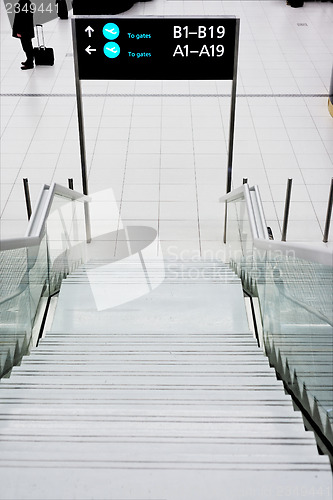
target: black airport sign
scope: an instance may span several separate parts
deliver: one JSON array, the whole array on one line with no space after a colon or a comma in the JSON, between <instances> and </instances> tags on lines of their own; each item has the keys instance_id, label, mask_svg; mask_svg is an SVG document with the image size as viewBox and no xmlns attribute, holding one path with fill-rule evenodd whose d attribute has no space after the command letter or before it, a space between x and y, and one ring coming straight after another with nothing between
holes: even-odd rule
<instances>
[{"instance_id":1,"label":"black airport sign","mask_svg":"<svg viewBox=\"0 0 333 500\"><path fill-rule=\"evenodd\" d=\"M97 17L74 18L75 28L74 42L77 46L77 56L79 80L226 80L233 80L236 27L236 17L204 18L153 18Z\"/></svg>"}]
</instances>

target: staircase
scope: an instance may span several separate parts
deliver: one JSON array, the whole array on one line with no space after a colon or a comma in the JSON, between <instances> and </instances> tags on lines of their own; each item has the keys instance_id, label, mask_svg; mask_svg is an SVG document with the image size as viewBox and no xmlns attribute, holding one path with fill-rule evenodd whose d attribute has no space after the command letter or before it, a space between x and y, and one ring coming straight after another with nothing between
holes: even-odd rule
<instances>
[{"instance_id":1,"label":"staircase","mask_svg":"<svg viewBox=\"0 0 333 500\"><path fill-rule=\"evenodd\" d=\"M249 330L240 280L226 265L211 261L145 261L133 260L92 262L80 267L63 282L52 327L40 344L12 373L11 378L0 382L1 419L0 497L9 500L86 500L221 500L295 498L314 498L315 492L323 498L331 498L331 473L327 457L318 455L313 434L304 431L301 414L293 411L292 404Z\"/></svg>"}]
</instances>

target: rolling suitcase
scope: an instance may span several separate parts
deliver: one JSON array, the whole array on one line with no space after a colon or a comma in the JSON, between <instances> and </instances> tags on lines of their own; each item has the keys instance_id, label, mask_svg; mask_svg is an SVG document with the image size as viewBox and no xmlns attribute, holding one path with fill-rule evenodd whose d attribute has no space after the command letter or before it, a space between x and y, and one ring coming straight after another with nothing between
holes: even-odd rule
<instances>
[{"instance_id":1,"label":"rolling suitcase","mask_svg":"<svg viewBox=\"0 0 333 500\"><path fill-rule=\"evenodd\" d=\"M68 10L66 0L56 0L58 17L61 19L68 19Z\"/></svg>"},{"instance_id":2,"label":"rolling suitcase","mask_svg":"<svg viewBox=\"0 0 333 500\"><path fill-rule=\"evenodd\" d=\"M45 47L44 34L42 25L36 24L36 31L38 47L34 47L34 53L35 65L48 65L52 66L54 63L54 52L52 48ZM38 28L40 28L42 44L40 44L39 32Z\"/></svg>"}]
</instances>

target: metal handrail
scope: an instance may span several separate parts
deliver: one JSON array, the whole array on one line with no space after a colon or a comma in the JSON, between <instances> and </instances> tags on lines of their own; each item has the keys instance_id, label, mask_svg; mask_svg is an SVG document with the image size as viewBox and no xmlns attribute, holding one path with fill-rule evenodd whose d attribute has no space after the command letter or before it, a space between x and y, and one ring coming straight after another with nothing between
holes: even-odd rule
<instances>
[{"instance_id":1,"label":"metal handrail","mask_svg":"<svg viewBox=\"0 0 333 500\"><path fill-rule=\"evenodd\" d=\"M261 199L259 188L257 185L256 185L249 189L251 193L252 191L255 197L255 207L258 213L256 218L258 230L258 235L259 233L260 237L264 238L265 240L270 239L268 230Z\"/></svg>"},{"instance_id":2,"label":"metal handrail","mask_svg":"<svg viewBox=\"0 0 333 500\"><path fill-rule=\"evenodd\" d=\"M225 202L226 204L233 201L241 200L245 200L247 208L252 235L253 238L258 238L269 239L267 227L264 215L259 189L257 185L250 187L246 182L244 184L232 191L226 194L219 199L220 202Z\"/></svg>"},{"instance_id":3,"label":"metal handrail","mask_svg":"<svg viewBox=\"0 0 333 500\"><path fill-rule=\"evenodd\" d=\"M288 256L292 255L298 258L332 267L333 265L333 254L331 250L323 246L309 243L301 243L279 242L275 240L270 240L269 238L258 186L249 187L247 183L221 197L219 201L227 203L239 200L244 200L246 204L254 247L259 250L270 252L279 251L281 255ZM251 198L251 193L257 194ZM266 229L266 234L264 229L261 231L260 227Z\"/></svg>"},{"instance_id":4,"label":"metal handrail","mask_svg":"<svg viewBox=\"0 0 333 500\"><path fill-rule=\"evenodd\" d=\"M0 251L11 250L22 248L32 247L40 244L44 234L46 222L55 196L61 196L70 200L74 200L84 202L85 204L90 201L90 197L78 192L62 186L54 182L51 186L45 185L42 188L39 197L37 201L36 208L32 214L25 235L22 237L0 239ZM86 220L86 224L90 222Z\"/></svg>"}]
</instances>

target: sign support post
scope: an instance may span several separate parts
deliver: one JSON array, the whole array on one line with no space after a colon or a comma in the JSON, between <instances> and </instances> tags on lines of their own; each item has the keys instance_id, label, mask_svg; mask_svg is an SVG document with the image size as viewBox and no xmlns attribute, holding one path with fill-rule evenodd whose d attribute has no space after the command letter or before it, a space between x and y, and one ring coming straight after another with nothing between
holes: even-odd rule
<instances>
[{"instance_id":1,"label":"sign support post","mask_svg":"<svg viewBox=\"0 0 333 500\"><path fill-rule=\"evenodd\" d=\"M238 66L239 36L240 20L236 18L235 46L234 53L234 63L233 72L232 89L231 102L230 115L229 138L228 155L227 172L227 176L226 193L229 193L231 190L232 178L233 156L234 136L235 119L236 101L237 80ZM227 202L225 202L225 208L224 231L223 240L226 244L227 218Z\"/></svg>"},{"instance_id":2,"label":"sign support post","mask_svg":"<svg viewBox=\"0 0 333 500\"><path fill-rule=\"evenodd\" d=\"M235 47L234 52L234 63L233 70L232 89L231 102L230 115L229 136L228 159L227 185L226 192L227 193L231 191L232 173L233 154L234 138L235 117L236 101L237 79L238 60L239 40L239 19L236 19Z\"/></svg>"},{"instance_id":3,"label":"sign support post","mask_svg":"<svg viewBox=\"0 0 333 500\"><path fill-rule=\"evenodd\" d=\"M85 138L84 127L83 110L82 99L81 82L79 76L79 70L78 63L76 29L75 22L72 22L73 55L74 57L75 83L77 108L78 119L79 137L80 151L81 167L82 187L84 195L88 195L88 183L87 170L86 157ZM88 202L84 202L84 207L86 231L86 237L87 243L91 243L91 227L89 206Z\"/></svg>"}]
</instances>

